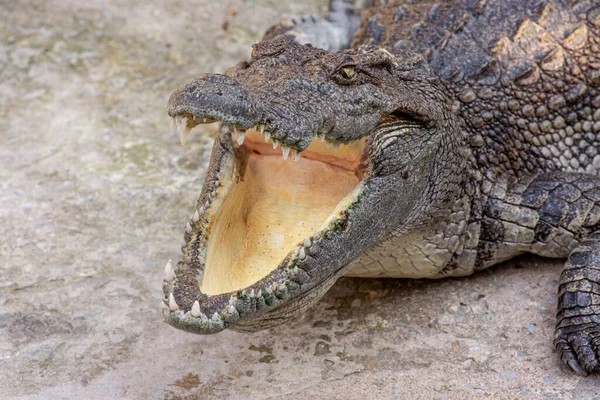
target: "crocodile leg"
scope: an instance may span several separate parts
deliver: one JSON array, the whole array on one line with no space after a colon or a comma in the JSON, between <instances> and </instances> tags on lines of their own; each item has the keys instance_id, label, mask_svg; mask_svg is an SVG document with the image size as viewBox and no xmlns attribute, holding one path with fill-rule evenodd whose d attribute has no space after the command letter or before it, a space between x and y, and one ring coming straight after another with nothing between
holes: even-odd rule
<instances>
[{"instance_id":1,"label":"crocodile leg","mask_svg":"<svg viewBox=\"0 0 600 400\"><path fill-rule=\"evenodd\" d=\"M336 51L348 48L352 39L353 34L359 28L359 19L358 12L354 8L354 0L330 0L330 11L325 17L321 17L314 15L308 15L298 16L281 20L279 24L273 26L265 34L264 39L272 38L279 35L284 34L290 36L297 42L301 44L309 43L316 47L322 48L329 51Z\"/></svg>"},{"instance_id":2,"label":"crocodile leg","mask_svg":"<svg viewBox=\"0 0 600 400\"><path fill-rule=\"evenodd\" d=\"M597 231L581 243L570 255L560 279L557 320L554 343L557 351L563 362L580 375L586 375L590 372L600 369L600 231Z\"/></svg>"},{"instance_id":3,"label":"crocodile leg","mask_svg":"<svg viewBox=\"0 0 600 400\"><path fill-rule=\"evenodd\" d=\"M476 269L484 268L523 253L529 252L546 257L569 258L560 279L555 346L561 359L575 372L584 375L600 368L600 177L581 173L555 172L534 177L524 178L511 185L505 182L496 185L487 192L488 199L483 211L480 240L477 251Z\"/></svg>"}]
</instances>

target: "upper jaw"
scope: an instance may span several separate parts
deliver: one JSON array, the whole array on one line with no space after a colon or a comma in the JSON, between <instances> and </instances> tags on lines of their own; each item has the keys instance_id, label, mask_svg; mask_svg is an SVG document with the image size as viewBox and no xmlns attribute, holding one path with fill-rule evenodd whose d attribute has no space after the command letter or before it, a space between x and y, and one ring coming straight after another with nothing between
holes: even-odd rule
<instances>
[{"instance_id":1,"label":"upper jaw","mask_svg":"<svg viewBox=\"0 0 600 400\"><path fill-rule=\"evenodd\" d=\"M307 148L314 137L320 134L324 134L324 119L314 115L303 115L296 112L289 104L285 104L268 93L258 90L245 88L232 78L223 75L209 74L202 77L181 87L170 96L168 104L168 113L173 119L173 128L179 130L182 143L184 143L190 130L195 126L204 123L219 121L243 131L251 128L260 129L267 132L273 140L286 147L301 151Z\"/></svg>"}]
</instances>

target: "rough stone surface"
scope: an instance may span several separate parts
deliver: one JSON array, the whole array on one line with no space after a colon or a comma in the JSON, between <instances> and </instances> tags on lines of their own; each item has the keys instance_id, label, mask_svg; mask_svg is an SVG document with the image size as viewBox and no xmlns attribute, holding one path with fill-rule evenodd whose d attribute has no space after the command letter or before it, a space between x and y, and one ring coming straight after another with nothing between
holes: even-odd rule
<instances>
[{"instance_id":1,"label":"rough stone surface","mask_svg":"<svg viewBox=\"0 0 600 400\"><path fill-rule=\"evenodd\" d=\"M179 258L178 244L201 185L211 142L211 129L197 130L183 149L169 132L165 106L170 91L203 72L220 71L249 55L249 45L282 15L324 11L326 0L315 0L294 5L279 1L199 0L190 2L56 0L52 1L0 1L0 323L0 398L5 399L275 399L284 398L369 399L481 399L600 399L600 382L596 376L582 379L565 370L551 348L557 285L562 262L526 257L461 280L426 281L341 279L316 307L295 323L252 335L227 331L214 336L193 336L166 326L160 314L161 281L166 260Z\"/></svg>"}]
</instances>

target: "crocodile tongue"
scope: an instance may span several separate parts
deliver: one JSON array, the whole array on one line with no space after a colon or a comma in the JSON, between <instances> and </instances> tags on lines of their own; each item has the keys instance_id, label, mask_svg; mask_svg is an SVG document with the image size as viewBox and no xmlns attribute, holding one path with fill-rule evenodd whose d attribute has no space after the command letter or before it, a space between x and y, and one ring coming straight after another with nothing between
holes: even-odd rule
<instances>
[{"instance_id":1,"label":"crocodile tongue","mask_svg":"<svg viewBox=\"0 0 600 400\"><path fill-rule=\"evenodd\" d=\"M327 219L337 206L360 182L355 171L362 155L363 143L352 146L344 146L336 153L321 143L313 142L297 161L284 160L280 150L273 150L271 143L266 143L260 133L248 129L243 145L237 145L236 154L244 153L242 173L239 180L232 181L213 223L207 245L206 261L201 291L209 296L248 287L278 267L292 249L306 237L315 233Z\"/></svg>"}]
</instances>

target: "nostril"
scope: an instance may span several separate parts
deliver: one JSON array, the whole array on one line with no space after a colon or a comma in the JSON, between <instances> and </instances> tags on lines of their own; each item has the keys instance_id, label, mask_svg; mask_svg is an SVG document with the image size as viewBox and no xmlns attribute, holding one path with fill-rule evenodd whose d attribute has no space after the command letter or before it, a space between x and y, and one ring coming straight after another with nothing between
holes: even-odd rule
<instances>
[{"instance_id":1,"label":"nostril","mask_svg":"<svg viewBox=\"0 0 600 400\"><path fill-rule=\"evenodd\" d=\"M189 84L183 91L183 92L189 94L194 93L197 89L197 85L195 84Z\"/></svg>"}]
</instances>

